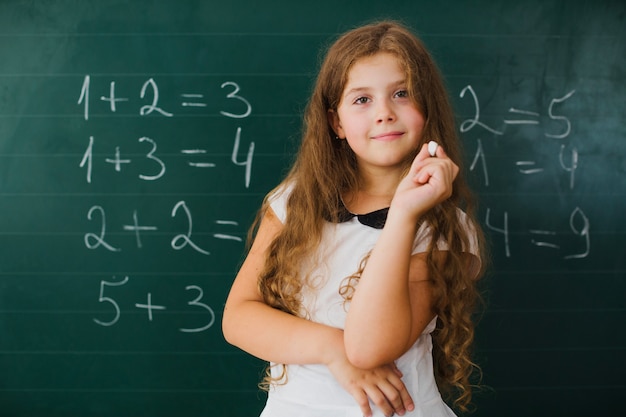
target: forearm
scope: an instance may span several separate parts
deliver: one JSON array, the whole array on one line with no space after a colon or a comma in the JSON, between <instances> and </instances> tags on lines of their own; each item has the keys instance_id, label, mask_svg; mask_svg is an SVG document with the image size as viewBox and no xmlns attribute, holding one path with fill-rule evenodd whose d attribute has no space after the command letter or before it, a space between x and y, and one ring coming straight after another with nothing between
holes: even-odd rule
<instances>
[{"instance_id":1,"label":"forearm","mask_svg":"<svg viewBox=\"0 0 626 417\"><path fill-rule=\"evenodd\" d=\"M345 326L344 340L348 357L356 366L368 368L393 361L405 352L411 344L413 324L411 301L409 286L409 277L412 247L415 234L415 227L405 219L395 216L390 212L387 222L368 260L350 305Z\"/></svg>"},{"instance_id":2,"label":"forearm","mask_svg":"<svg viewBox=\"0 0 626 417\"><path fill-rule=\"evenodd\" d=\"M261 359L271 362L289 364L327 364L334 359L337 354L344 355L343 336L343 330L327 326L294 316L273 308L260 301L251 300L241 302L233 306L227 305L224 312L223 327L224 336L228 342Z\"/></svg>"},{"instance_id":3,"label":"forearm","mask_svg":"<svg viewBox=\"0 0 626 417\"><path fill-rule=\"evenodd\" d=\"M335 359L334 355L339 354L345 356L342 330L309 321L273 308L264 303L257 287L259 277L265 261L267 248L282 226L270 208L260 225L255 241L234 282L225 305L222 326L224 336L228 342L255 356L267 361L286 364L302 364L321 363L326 364Z\"/></svg>"}]
</instances>

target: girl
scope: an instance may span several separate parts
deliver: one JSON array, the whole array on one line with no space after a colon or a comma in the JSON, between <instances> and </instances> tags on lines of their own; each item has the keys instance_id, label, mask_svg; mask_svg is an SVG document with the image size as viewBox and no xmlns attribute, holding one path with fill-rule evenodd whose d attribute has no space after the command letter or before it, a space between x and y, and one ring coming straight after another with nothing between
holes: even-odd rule
<instances>
[{"instance_id":1,"label":"girl","mask_svg":"<svg viewBox=\"0 0 626 417\"><path fill-rule=\"evenodd\" d=\"M254 242L235 280L225 306L222 328L227 341L271 363L266 381L270 391L262 417L334 417L397 415L438 417L455 415L441 398L435 377L443 392L451 394L452 405L464 412L471 398L469 377L474 367L469 352L474 333L472 317L478 296L476 280L482 272L482 233L472 213L471 194L459 174L462 159L451 107L439 72L423 44L405 28L391 21L351 30L336 41L326 55L305 114L303 139L295 163L284 181L266 197L252 231L256 231ZM431 156L426 144L435 140L439 145Z\"/></svg>"}]
</instances>

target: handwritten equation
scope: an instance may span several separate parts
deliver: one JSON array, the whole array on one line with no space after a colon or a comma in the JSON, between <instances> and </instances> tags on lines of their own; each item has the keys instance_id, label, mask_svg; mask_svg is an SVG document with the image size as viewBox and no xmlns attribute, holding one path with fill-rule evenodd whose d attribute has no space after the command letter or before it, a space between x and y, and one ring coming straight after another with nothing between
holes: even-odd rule
<instances>
[{"instance_id":1,"label":"handwritten equation","mask_svg":"<svg viewBox=\"0 0 626 417\"><path fill-rule=\"evenodd\" d=\"M160 98L159 87L153 78L150 78L144 82L139 92L139 98L147 103L139 106L138 113L142 116L146 116L154 113L161 116L168 117L173 117L175 113L170 109L164 110L159 103ZM237 82L227 81L220 85L220 89L226 89L227 93L223 96L228 100L238 104L241 110L237 112L222 110L218 111L220 115L230 118L238 119L245 118L251 115L252 111L252 107L249 101L244 97L239 94L241 90ZM192 92L179 93L181 107L186 108L196 107L197 108L206 108L208 105L207 98L204 93ZM83 106L83 115L85 120L89 120L90 114L90 105L91 75L86 75L83 82L77 104ZM108 103L110 112L116 113L118 109L118 103L126 103L130 101L130 97L118 97L116 94L116 81L110 81L109 96L101 96L98 100Z\"/></svg>"},{"instance_id":2,"label":"handwritten equation","mask_svg":"<svg viewBox=\"0 0 626 417\"><path fill-rule=\"evenodd\" d=\"M571 119L559 111L559 105L575 97L575 89L552 99L546 109L532 109L509 106L508 114L496 128L482 121L479 95L470 84L460 90L460 99L470 99L474 109L473 115L461 122L459 128L462 135L474 132L506 138L508 126L539 126L542 120L550 120L550 125L544 129L543 136L546 140L557 141L559 148L554 160L567 179L570 191L575 188L579 157L578 150L566 141L572 131ZM100 95L97 100L105 105L108 112L115 113L123 106L135 105L138 116L170 118L191 108L202 109L207 108L210 100L223 101L224 107L218 115L234 121L248 117L252 114L252 105L236 82L228 81L219 84L222 95L210 97L199 91L180 92L176 97L180 100L174 108L163 108L159 87L153 78L148 78L131 100L131 95L119 93L115 80L108 83L108 94ZM159 144L166 139L143 136L136 139L144 151L129 153L119 145L103 146L97 137L90 135L77 167L83 171L86 182L91 185L95 177L125 172L126 167L136 163L145 171L138 174L139 181L158 181L167 175L171 154L160 154ZM128 222L112 226L107 223L105 205L95 204L87 211L87 218L94 227L83 235L85 249L120 252L130 245L109 234L110 229L131 232L134 242L130 244L137 249L144 248L144 241L161 229L162 225L144 220L138 210L128 209ZM519 235L529 235L529 244L545 250L562 250L564 242L568 242L570 251L572 239L577 241L578 250L562 255L564 260L582 259L591 253L590 220L579 206L574 206L567 215L569 227L568 233L543 227L531 228ZM171 207L170 218L183 218L184 227L170 236L169 245L173 251L190 250L203 255L211 255L206 246L206 235L214 239L242 242L238 221L225 216L212 222L222 231L212 233L202 233L204 241L197 239L192 211L184 200L180 200ZM104 327L114 326L122 315L122 309L113 294L129 285L130 277L119 280L101 280L98 302L111 309L110 317L93 317L94 323ZM233 127L232 145L229 163L244 168L243 182L246 188L250 187L255 148L255 142L251 140L242 156L242 127L236 123ZM486 228L502 241L506 258L512 257L509 210L496 213L488 206L484 220ZM177 158L183 158L190 171L185 175L194 175L195 170L219 169L217 161L210 159L210 150L200 147L184 147L178 150ZM204 290L194 284L183 289L193 294L187 305L207 314L206 324L196 328L180 327L179 332L190 333L205 331L213 325L215 317L212 307L202 301ZM471 159L470 171L481 171L485 187L490 187L489 157L482 138L476 138L476 147ZM153 321L159 312L169 309L166 300L154 300L152 292L147 292L131 307L146 312L147 321ZM85 121L90 121L92 80L87 74L83 79L77 102ZM534 160L517 158L514 162L514 172L524 176L542 175L547 171ZM96 158L100 162L110 166L110 171L93 172Z\"/></svg>"},{"instance_id":3,"label":"handwritten equation","mask_svg":"<svg viewBox=\"0 0 626 417\"><path fill-rule=\"evenodd\" d=\"M531 236L530 243L537 247L553 250L558 250L562 248L559 238L570 241L572 236L580 240L580 252L565 254L563 260L586 258L591 252L590 221L581 208L576 205L569 214L569 227L571 235L559 237L557 231L540 228L527 230L526 233ZM570 119L565 115L560 114L557 109L558 105L572 98L577 90L572 90L559 97L552 98L544 114L552 122L556 123L559 127L559 131L544 131L543 136L549 140L561 141L556 159L560 168L568 175L569 190L573 190L575 186L575 177L579 162L578 149L562 142L572 133L572 125ZM468 97L473 101L474 113L472 117L462 121L459 128L461 133L465 134L474 129L479 129L493 136L505 136L507 127L512 125L523 126L539 126L542 113L536 109L521 109L512 105L508 111L509 117L502 119L502 127L492 127L481 121L480 101L477 94L471 85L467 85L460 91L460 98ZM504 211L501 222L496 225L491 212L491 208L487 207L485 222L487 229L502 236L505 257L511 257L509 218L509 211ZM470 171L474 171L480 162L485 186L490 187L487 156L481 138L476 138L477 145L470 167ZM522 159L514 162L516 171L523 175L538 175L544 173L544 167L537 165L536 160Z\"/></svg>"},{"instance_id":4,"label":"handwritten equation","mask_svg":"<svg viewBox=\"0 0 626 417\"><path fill-rule=\"evenodd\" d=\"M159 152L159 142L166 139L141 136L137 140L144 150L141 154L126 153L119 145L104 150L94 135L89 135L89 139L78 166L84 170L86 182L91 185L94 180L94 159L111 166L109 173L123 173L127 167L137 162L144 171L137 176L142 181L158 181L167 174L170 161ZM95 228L83 235L84 246L89 250L103 250L109 252L122 252L123 247L121 242L110 236L111 225L107 223L105 205L95 204L87 211L87 218ZM171 219L183 218L183 228L177 233L173 233L170 240L170 246L173 251L190 250L205 256L212 254L194 236L194 217L190 208L183 199L173 205L170 212ZM117 324L125 310L121 307L116 294L131 285L129 276L125 276L122 280L101 280L97 302L111 310L102 317L94 317L93 322L99 326L111 327ZM252 106L236 82L226 81L219 86L224 93L219 99L226 100L225 109L218 111L221 116L233 120L246 118L252 114ZM138 92L139 102L137 112L140 117L154 116L168 118L175 117L175 111L161 105L159 88L154 78L148 78ZM206 314L206 320L200 327L178 327L181 333L196 333L208 330L216 322L213 308L203 301L204 291L199 285L187 285L183 290L189 293L188 308L195 313ZM134 239L133 246L140 250L144 247L144 240L159 232L161 225L143 220L138 210L129 209L129 221L118 225L114 229L131 233ZM245 189L250 187L255 146L255 141L250 142L244 155L240 156L242 145L242 126L235 125L230 163L244 168L243 178ZM210 159L209 149L197 147L179 149L179 155L186 159L186 165L193 170L219 169L217 161ZM155 300L152 292L147 292L129 308L145 311L147 320L151 322L168 309L167 300ZM123 106L132 105L130 97L119 92L115 81L110 81L107 95L98 97L99 102L107 105L109 112L115 113ZM214 239L241 242L238 220L230 219L217 219L212 222L222 231L208 234ZM200 109L206 108L211 97L197 91L179 93L179 106L176 111L192 108ZM82 114L85 121L90 121L92 83L90 75L86 75L83 80L77 104L82 107ZM105 170L96 175L108 175Z\"/></svg>"},{"instance_id":5,"label":"handwritten equation","mask_svg":"<svg viewBox=\"0 0 626 417\"><path fill-rule=\"evenodd\" d=\"M138 157L147 167L147 171L138 175L139 179L145 181L157 181L166 175L168 164L164 156L160 156L157 141L144 135L137 140L145 146L145 152ZM91 250L102 249L113 252L119 252L123 249L107 239L107 226L105 209L100 205L94 205L88 210L87 219L99 224L98 231L85 233L84 238L85 247ZM187 247L204 255L210 255L209 251L203 248L192 239L193 227L193 216L185 201L180 200L172 209L170 217L185 216L187 223L187 231L174 236L171 241L172 250L181 250ZM152 114L163 117L171 118L175 115L171 110L162 108L160 102L159 87L153 78L149 78L143 84L138 94L140 100L146 102L138 106L138 115L145 116ZM252 107L249 100L240 94L241 89L236 82L226 81L219 86L224 92L222 99L239 105L241 111L220 110L218 114L230 119L242 119L251 115ZM245 188L249 188L255 147L255 142L250 142L244 160L239 159L241 141L242 127L236 125L230 163L245 168L244 181ZM187 148L180 150L180 154L188 158L187 165L194 169L214 168L218 165L214 161L206 160L205 156L209 153L207 149ZM136 247L143 248L142 237L146 234L158 231L159 227L152 224L144 224L139 221L139 214L135 209L132 214L132 223L121 225L122 230L135 233ZM91 184L93 180L94 157L105 152L96 152L96 139L89 135L89 141L78 165L84 171L87 183ZM115 146L109 157L104 157L103 161L111 166L112 171L119 173L127 166L133 163L134 159L124 154L119 146ZM77 104L82 107L84 120L89 121L92 83L90 75L86 75L83 80ZM120 105L129 103L130 98L118 95L115 80L109 83L109 94L98 99L107 104L111 113L117 112ZM186 92L179 95L181 108L207 108L207 96L197 92ZM243 241L236 233L213 233L212 236L217 239ZM215 223L222 226L233 227L240 225L234 220L216 220Z\"/></svg>"},{"instance_id":6,"label":"handwritten equation","mask_svg":"<svg viewBox=\"0 0 626 417\"><path fill-rule=\"evenodd\" d=\"M120 319L122 314L122 310L115 296L109 293L117 287L126 286L131 279L126 275L121 281L114 280L112 281L101 280L99 293L98 302L105 304L111 313L106 313L107 318L102 317L92 319L98 325L106 327L114 326ZM207 319L202 326L192 327L183 327L177 329L184 333L196 333L206 331L214 325L215 321L215 313L212 307L211 307L203 301L204 293L203 289L199 286L195 285L188 285L183 289L190 293L186 306L190 306L190 312L205 314ZM153 301L151 292L147 292L144 299L134 304L134 308L145 311L146 315L148 321L152 322L155 316L155 312L160 312L168 310L168 306L163 303L157 303ZM112 288L107 290L108 287Z\"/></svg>"},{"instance_id":7,"label":"handwritten equation","mask_svg":"<svg viewBox=\"0 0 626 417\"><path fill-rule=\"evenodd\" d=\"M173 112L164 110L160 105L159 88L154 79L150 78L143 85L139 93L139 98L150 103L138 106L138 113L141 117L153 114L171 118L175 116ZM137 139L145 145L145 153L141 158L149 161L153 166L150 172L139 174L140 179L146 181L154 181L163 177L167 171L167 164L159 154L157 140L144 136ZM224 99L236 103L241 108L240 112L220 110L218 114L231 119L243 119L251 115L252 107L249 101L244 97L240 95L240 88L238 84L232 81L226 81L219 86L227 91L224 95ZM241 145L242 127L238 125L235 130L234 140L231 157L231 164L244 167L244 186L249 189L255 146L255 141L250 142L245 157L240 161L239 154ZM207 149L194 148L190 149L180 149L179 153L193 159L186 162L189 167L201 169L217 168L216 162L202 158L209 153ZM88 183L92 183L95 140L94 136L89 136L89 142L78 167L86 169L86 179ZM114 150L104 150L112 155L103 159L109 165L117 172L121 172L125 166L134 162L131 158L124 156L120 146L116 146ZM91 79L90 75L86 75L83 82L77 104L83 106L83 118L88 122L90 115L90 101ZM180 94L181 101L180 106L184 108L193 107L207 107L207 98L204 94L194 92ZM117 97L115 81L110 81L109 96L101 96L99 100L108 103L110 112L117 113L119 103L129 103L129 97Z\"/></svg>"},{"instance_id":8,"label":"handwritten equation","mask_svg":"<svg viewBox=\"0 0 626 417\"><path fill-rule=\"evenodd\" d=\"M87 248L93 250L101 247L112 252L119 252L123 249L114 245L107 241L107 230L106 213L103 207L99 205L93 205L87 213L87 218L95 223L97 227L97 233L89 232L84 235L84 243ZM193 229L193 219L192 214L185 201L181 200L175 204L171 212L171 217L183 216L186 221L186 229L184 233L176 234L171 241L171 247L175 250L181 250L188 246L195 251L204 255L210 255L210 252L202 248L192 239ZM132 232L135 237L136 247L139 249L143 248L142 237L145 233L156 232L160 229L156 225L140 223L137 210L133 210L131 223L122 225L122 230ZM242 242L242 238L236 234L224 233L214 233L210 235L216 239ZM228 220L215 220L214 224L230 228L239 226L238 221Z\"/></svg>"}]
</instances>

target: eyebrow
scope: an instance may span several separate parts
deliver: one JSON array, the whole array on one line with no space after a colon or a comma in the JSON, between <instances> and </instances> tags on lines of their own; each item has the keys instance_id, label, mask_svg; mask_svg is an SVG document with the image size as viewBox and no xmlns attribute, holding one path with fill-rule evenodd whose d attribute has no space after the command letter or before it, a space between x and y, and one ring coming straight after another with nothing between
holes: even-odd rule
<instances>
[{"instance_id":1,"label":"eyebrow","mask_svg":"<svg viewBox=\"0 0 626 417\"><path fill-rule=\"evenodd\" d=\"M370 90L370 87L354 87L344 93L343 96L346 97L350 95L357 94ZM395 88L402 85L406 85L407 84L406 79L402 79L391 83L388 86Z\"/></svg>"}]
</instances>

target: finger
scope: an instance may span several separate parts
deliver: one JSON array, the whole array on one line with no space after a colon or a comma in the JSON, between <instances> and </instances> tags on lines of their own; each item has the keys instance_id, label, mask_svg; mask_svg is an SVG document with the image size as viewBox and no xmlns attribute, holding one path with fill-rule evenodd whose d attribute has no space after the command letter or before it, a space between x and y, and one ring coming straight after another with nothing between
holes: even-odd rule
<instances>
[{"instance_id":1,"label":"finger","mask_svg":"<svg viewBox=\"0 0 626 417\"><path fill-rule=\"evenodd\" d=\"M372 412L369 401L367 393L363 391L353 392L352 395L360 409L362 413L363 417L372 417Z\"/></svg>"},{"instance_id":2,"label":"finger","mask_svg":"<svg viewBox=\"0 0 626 417\"><path fill-rule=\"evenodd\" d=\"M438 158L448 158L447 155L447 154L441 145L438 145L434 156Z\"/></svg>"},{"instance_id":3,"label":"finger","mask_svg":"<svg viewBox=\"0 0 626 417\"><path fill-rule=\"evenodd\" d=\"M427 167L433 162L428 160L431 159L427 144L423 144L421 149L415 158L411 166L409 173L414 181L418 184L425 184L428 180L431 174L427 171Z\"/></svg>"},{"instance_id":4,"label":"finger","mask_svg":"<svg viewBox=\"0 0 626 417\"><path fill-rule=\"evenodd\" d=\"M416 183L422 185L428 183L431 177L433 177L436 173L436 171L440 169L440 161L433 162L427 163L419 167L413 178Z\"/></svg>"},{"instance_id":5,"label":"finger","mask_svg":"<svg viewBox=\"0 0 626 417\"><path fill-rule=\"evenodd\" d=\"M397 381L390 381L396 390L398 394L398 400L395 402L392 401L392 404L399 415L403 415L405 410L410 412L415 409L414 402L407 389L403 382L401 380Z\"/></svg>"},{"instance_id":6,"label":"finger","mask_svg":"<svg viewBox=\"0 0 626 417\"><path fill-rule=\"evenodd\" d=\"M429 150L429 145L428 143L424 143L421 148L416 158L419 158L420 160L424 160L429 158L430 157Z\"/></svg>"},{"instance_id":7,"label":"finger","mask_svg":"<svg viewBox=\"0 0 626 417\"><path fill-rule=\"evenodd\" d=\"M388 381L389 385L381 384L380 387L389 403L393 408L394 412L400 416L404 415L406 411L412 411L414 408L414 402L402 380L398 378L390 378Z\"/></svg>"},{"instance_id":8,"label":"finger","mask_svg":"<svg viewBox=\"0 0 626 417\"><path fill-rule=\"evenodd\" d=\"M393 391L388 388L384 388L380 385L376 385L367 389L367 395L372 402L376 407L382 411L385 416L389 416L393 415L396 411L395 407L391 403L387 397L386 393L390 393Z\"/></svg>"},{"instance_id":9,"label":"finger","mask_svg":"<svg viewBox=\"0 0 626 417\"><path fill-rule=\"evenodd\" d=\"M410 170L409 172L416 173L421 165L421 163L429 158L430 156L428 152L428 146L427 144L423 144L420 150L416 156L415 157L411 165Z\"/></svg>"},{"instance_id":10,"label":"finger","mask_svg":"<svg viewBox=\"0 0 626 417\"><path fill-rule=\"evenodd\" d=\"M403 376L403 374L397 366L395 362L394 362L390 365L395 374L400 378L404 377Z\"/></svg>"},{"instance_id":11,"label":"finger","mask_svg":"<svg viewBox=\"0 0 626 417\"><path fill-rule=\"evenodd\" d=\"M446 155L439 145L436 151L438 155L436 158L431 158L429 161L422 164L413 177L414 181L420 184L427 184L433 176L437 176L446 182L455 178L458 173L458 166L450 159Z\"/></svg>"}]
</instances>

